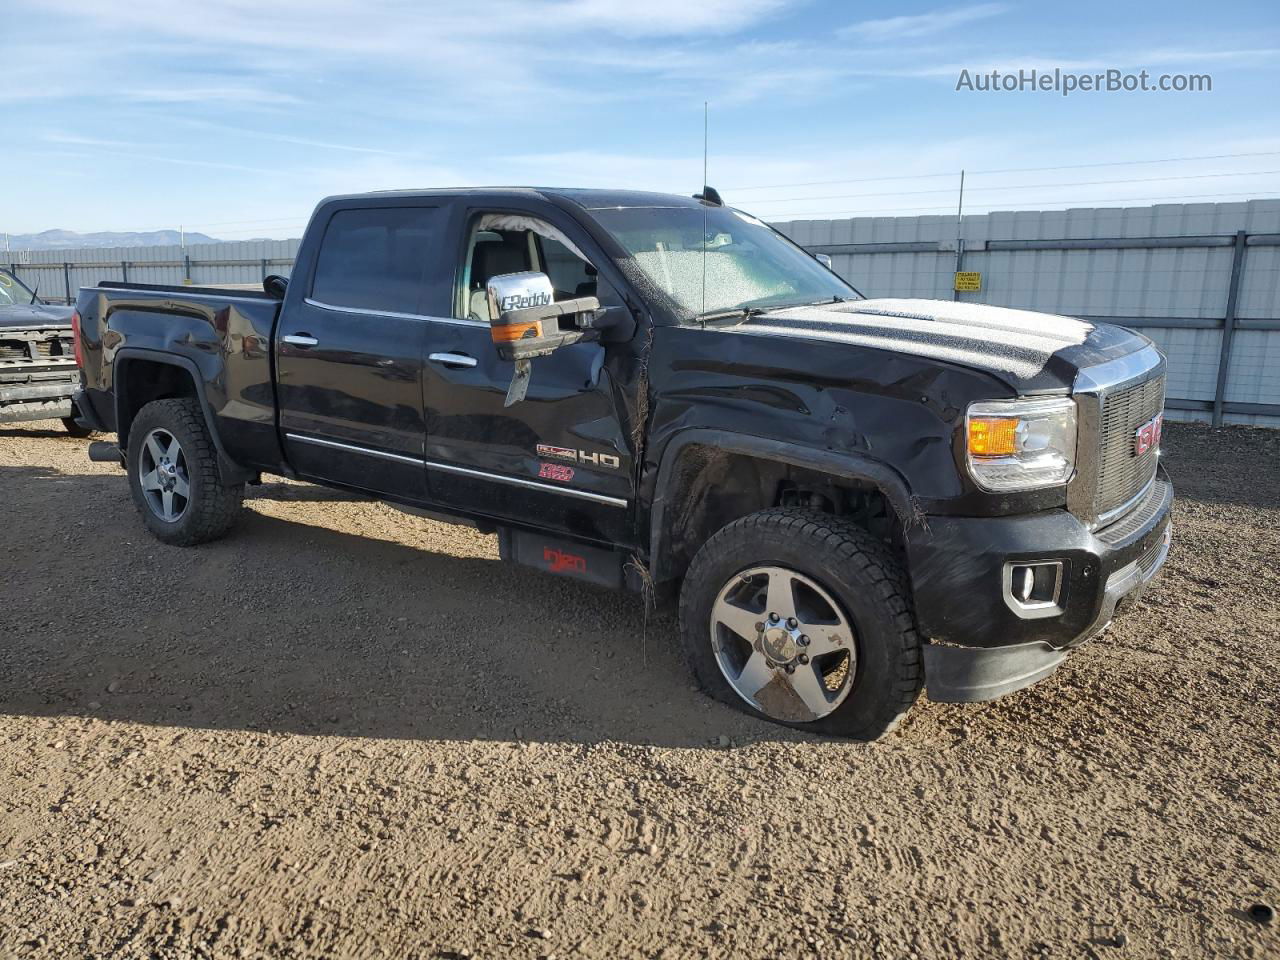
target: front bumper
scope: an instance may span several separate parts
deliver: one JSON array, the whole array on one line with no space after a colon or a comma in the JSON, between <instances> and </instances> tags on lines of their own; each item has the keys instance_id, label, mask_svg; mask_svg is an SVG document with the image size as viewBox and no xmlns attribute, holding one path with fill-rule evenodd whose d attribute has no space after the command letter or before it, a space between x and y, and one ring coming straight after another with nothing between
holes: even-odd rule
<instances>
[{"instance_id":1,"label":"front bumper","mask_svg":"<svg viewBox=\"0 0 1280 960\"><path fill-rule=\"evenodd\" d=\"M1161 469L1144 499L1122 518L1095 532L1065 510L1008 518L928 518L928 531L909 536L907 547L919 630L930 642L924 647L926 687L930 699L951 702L986 701L1029 685L1052 673L1073 647L1100 633L1117 613L1140 597L1167 558L1171 536L1172 486ZM1062 565L1061 589L1053 613L1022 614L1008 602L1006 568L1009 563L1059 561Z\"/></svg>"},{"instance_id":2,"label":"front bumper","mask_svg":"<svg viewBox=\"0 0 1280 960\"><path fill-rule=\"evenodd\" d=\"M6 358L0 361L0 422L16 422L73 416L72 394L81 386L79 369L71 358L45 358L37 360Z\"/></svg>"}]
</instances>

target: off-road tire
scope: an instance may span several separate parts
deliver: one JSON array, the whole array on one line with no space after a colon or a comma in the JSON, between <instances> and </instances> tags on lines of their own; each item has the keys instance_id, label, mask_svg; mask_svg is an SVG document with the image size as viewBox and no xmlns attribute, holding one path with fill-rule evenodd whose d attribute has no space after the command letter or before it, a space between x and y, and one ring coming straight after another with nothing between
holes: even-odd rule
<instances>
[{"instance_id":1,"label":"off-road tire","mask_svg":"<svg viewBox=\"0 0 1280 960\"><path fill-rule=\"evenodd\" d=\"M219 456L198 401L187 398L156 400L143 407L131 423L127 465L128 481L133 500L145 525L157 539L172 545L189 546L216 540L229 532L239 515L244 495L244 484L227 482L223 479ZM153 512L144 500L140 474L142 450L146 438L154 428L163 428L179 441L185 458L191 493L186 509L175 522L167 522Z\"/></svg>"},{"instance_id":2,"label":"off-road tire","mask_svg":"<svg viewBox=\"0 0 1280 960\"><path fill-rule=\"evenodd\" d=\"M825 735L872 741L893 729L917 699L924 679L920 639L916 630L910 594L905 575L889 548L861 527L837 517L793 508L775 508L754 513L731 523L712 536L697 553L685 577L680 600L680 632L685 654L701 687L713 697L766 720ZM735 692L718 666L710 635L711 613L717 596L732 577L750 568L767 564L790 568L814 580L835 597L852 620L856 635L857 662L854 685L844 702L822 719L800 723L785 722L762 713Z\"/></svg>"}]
</instances>

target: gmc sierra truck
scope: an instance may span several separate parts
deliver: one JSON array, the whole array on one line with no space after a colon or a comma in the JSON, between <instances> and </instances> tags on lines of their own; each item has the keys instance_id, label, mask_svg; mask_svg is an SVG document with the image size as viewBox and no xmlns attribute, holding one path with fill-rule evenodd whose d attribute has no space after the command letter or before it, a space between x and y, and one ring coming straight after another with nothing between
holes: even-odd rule
<instances>
[{"instance_id":1,"label":"gmc sierra truck","mask_svg":"<svg viewBox=\"0 0 1280 960\"><path fill-rule=\"evenodd\" d=\"M1124 328L977 304L864 297L820 261L760 220L725 205L710 187L692 198L606 190L497 188L374 193L324 199L312 215L290 278L268 277L261 292L105 283L80 291L76 316L85 386L77 398L87 424L117 435L92 455L122 460L142 523L163 542L191 546L223 535L234 523L246 486L266 471L371 494L397 506L497 533L502 557L559 575L678 601L680 641L698 681L710 694L768 719L819 733L871 739L890 729L924 689L937 701L987 700L1041 680L1138 596L1167 558L1173 490L1158 460L1166 361L1149 340Z\"/></svg>"},{"instance_id":2,"label":"gmc sierra truck","mask_svg":"<svg viewBox=\"0 0 1280 960\"><path fill-rule=\"evenodd\" d=\"M9 271L0 270L0 423L61 419L67 432L79 437L87 436L89 431L76 422L77 411L73 408L72 397L80 385L81 377L73 356L72 308L47 305Z\"/></svg>"}]
</instances>

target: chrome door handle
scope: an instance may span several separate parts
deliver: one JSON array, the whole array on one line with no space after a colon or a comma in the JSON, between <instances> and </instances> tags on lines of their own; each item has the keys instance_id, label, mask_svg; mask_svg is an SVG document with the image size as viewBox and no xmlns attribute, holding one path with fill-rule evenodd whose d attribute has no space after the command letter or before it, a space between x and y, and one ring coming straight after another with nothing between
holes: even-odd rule
<instances>
[{"instance_id":1,"label":"chrome door handle","mask_svg":"<svg viewBox=\"0 0 1280 960\"><path fill-rule=\"evenodd\" d=\"M477 366L478 362L475 358L465 354L451 353L431 353L428 358L431 362L443 364L447 366L452 366L468 368L473 368Z\"/></svg>"},{"instance_id":2,"label":"chrome door handle","mask_svg":"<svg viewBox=\"0 0 1280 960\"><path fill-rule=\"evenodd\" d=\"M302 347L310 347L318 345L318 339L304 333L298 334L286 335L281 338L285 343Z\"/></svg>"}]
</instances>

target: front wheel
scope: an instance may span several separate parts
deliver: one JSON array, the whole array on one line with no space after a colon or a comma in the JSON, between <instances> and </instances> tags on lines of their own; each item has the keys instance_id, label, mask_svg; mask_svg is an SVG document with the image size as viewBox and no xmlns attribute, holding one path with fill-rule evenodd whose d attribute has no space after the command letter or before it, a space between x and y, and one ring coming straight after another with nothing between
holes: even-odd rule
<instances>
[{"instance_id":1,"label":"front wheel","mask_svg":"<svg viewBox=\"0 0 1280 960\"><path fill-rule=\"evenodd\" d=\"M841 518L782 507L753 514L726 526L705 543L690 567L681 594L681 634L687 656L702 687L717 698L769 720L813 732L871 740L891 730L916 700L923 682L922 659L905 577L891 553L867 531Z\"/></svg>"},{"instance_id":2,"label":"front wheel","mask_svg":"<svg viewBox=\"0 0 1280 960\"><path fill-rule=\"evenodd\" d=\"M237 518L243 497L244 484L224 482L216 449L198 402L193 399L165 399L146 404L136 416L129 430L127 467L131 495L144 522L152 534L165 543L186 546L214 540L226 533Z\"/></svg>"}]
</instances>

